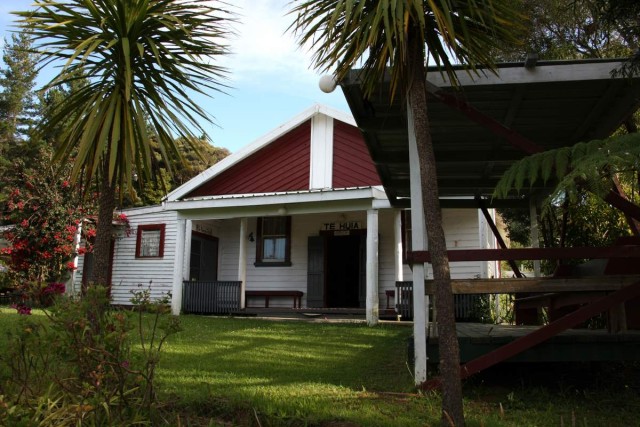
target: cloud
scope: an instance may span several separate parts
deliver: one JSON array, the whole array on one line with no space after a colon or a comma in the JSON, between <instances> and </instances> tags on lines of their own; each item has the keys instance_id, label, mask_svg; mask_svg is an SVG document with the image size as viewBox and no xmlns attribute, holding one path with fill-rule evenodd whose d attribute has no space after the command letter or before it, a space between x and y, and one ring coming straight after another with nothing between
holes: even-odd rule
<instances>
[{"instance_id":1,"label":"cloud","mask_svg":"<svg viewBox=\"0 0 640 427\"><path fill-rule=\"evenodd\" d=\"M288 0L262 0L258 1L243 0L234 2L234 6L238 6L239 22L235 27L237 35L230 41L232 54L221 62L230 69L232 85L254 85L269 84L284 90L294 84L317 84L318 73L311 69L311 54L298 48L294 36L287 29L293 20L293 16L287 16L287 11Z\"/></svg>"}]
</instances>

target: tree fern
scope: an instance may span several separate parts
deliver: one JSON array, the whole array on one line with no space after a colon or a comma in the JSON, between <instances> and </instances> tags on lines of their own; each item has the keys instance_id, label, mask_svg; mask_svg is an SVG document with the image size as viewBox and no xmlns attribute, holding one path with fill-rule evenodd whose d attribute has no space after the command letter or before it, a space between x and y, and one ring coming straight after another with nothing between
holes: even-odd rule
<instances>
[{"instance_id":1,"label":"tree fern","mask_svg":"<svg viewBox=\"0 0 640 427\"><path fill-rule=\"evenodd\" d=\"M527 186L531 187L540 181L545 185L554 177L555 187L549 197L553 200L566 192L569 197L581 187L601 196L611 189L610 180L616 174L623 172L640 170L640 134L634 133L605 139L578 143L571 147L564 147L539 153L526 157L515 163L506 171L494 190L494 197L503 198L508 197L513 190L519 192Z\"/></svg>"}]
</instances>

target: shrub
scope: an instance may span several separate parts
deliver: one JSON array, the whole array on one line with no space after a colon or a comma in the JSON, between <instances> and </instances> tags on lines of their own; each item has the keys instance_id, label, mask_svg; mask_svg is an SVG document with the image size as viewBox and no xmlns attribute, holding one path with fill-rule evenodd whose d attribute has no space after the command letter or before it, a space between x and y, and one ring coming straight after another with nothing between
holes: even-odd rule
<instances>
[{"instance_id":1,"label":"shrub","mask_svg":"<svg viewBox=\"0 0 640 427\"><path fill-rule=\"evenodd\" d=\"M5 396L0 402L0 425L18 425L27 419L40 425L129 425L154 418L156 402L153 383L155 370L164 341L168 335L180 329L176 319L168 315L166 300L151 302L149 290L137 291L133 298L137 313L113 309L109 303L105 287L90 287L82 299L63 297L56 300L45 318L22 318L15 332L11 334L8 347L0 359L7 368L8 375L0 384L0 394ZM136 342L140 343L142 350L136 358L131 345ZM8 402L6 396L13 396Z\"/></svg>"}]
</instances>

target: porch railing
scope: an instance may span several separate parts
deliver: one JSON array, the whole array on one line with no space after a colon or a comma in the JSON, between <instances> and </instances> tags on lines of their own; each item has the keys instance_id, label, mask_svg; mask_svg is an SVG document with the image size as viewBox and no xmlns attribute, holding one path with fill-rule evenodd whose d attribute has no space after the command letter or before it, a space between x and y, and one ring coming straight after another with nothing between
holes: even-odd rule
<instances>
[{"instance_id":1,"label":"porch railing","mask_svg":"<svg viewBox=\"0 0 640 427\"><path fill-rule=\"evenodd\" d=\"M203 314L229 314L240 310L240 299L241 281L183 281L182 311L186 313Z\"/></svg>"},{"instance_id":2,"label":"porch railing","mask_svg":"<svg viewBox=\"0 0 640 427\"><path fill-rule=\"evenodd\" d=\"M404 319L413 319L413 281L398 281L396 284L396 309L399 315ZM465 321L474 320L477 316L477 311L481 296L479 295L470 295L456 294L454 297L454 307L456 320L461 321ZM433 300L430 298L430 312Z\"/></svg>"}]
</instances>

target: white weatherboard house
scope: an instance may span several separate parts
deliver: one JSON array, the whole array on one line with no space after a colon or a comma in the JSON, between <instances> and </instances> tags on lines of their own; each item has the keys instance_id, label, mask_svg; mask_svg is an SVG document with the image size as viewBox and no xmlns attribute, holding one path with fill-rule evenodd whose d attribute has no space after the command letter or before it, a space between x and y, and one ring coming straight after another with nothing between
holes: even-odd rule
<instances>
[{"instance_id":1,"label":"white weatherboard house","mask_svg":"<svg viewBox=\"0 0 640 427\"><path fill-rule=\"evenodd\" d=\"M114 243L112 267L112 296L114 304L128 304L131 290L150 284L154 297L171 291L173 312L231 312L249 307L366 308L368 322L377 322L379 311L388 308L387 301L397 282L411 277L408 266L403 262L407 238L411 232L408 211L391 207L359 129L350 115L319 105L315 105L241 150L218 163L169 194L162 205L126 210L133 231L130 236L120 236ZM481 212L474 209L444 209L443 214L448 247L462 249L494 248L494 240ZM464 262L451 265L453 278L493 277L498 274L496 262ZM83 263L80 259L76 285L82 282Z\"/></svg>"}]
</instances>

